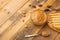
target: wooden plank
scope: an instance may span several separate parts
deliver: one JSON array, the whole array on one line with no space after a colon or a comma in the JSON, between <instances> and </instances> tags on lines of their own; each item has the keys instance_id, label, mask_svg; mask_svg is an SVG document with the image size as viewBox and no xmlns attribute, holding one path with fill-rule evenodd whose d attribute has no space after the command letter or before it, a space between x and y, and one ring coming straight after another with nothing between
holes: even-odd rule
<instances>
[{"instance_id":1,"label":"wooden plank","mask_svg":"<svg viewBox=\"0 0 60 40\"><path fill-rule=\"evenodd\" d=\"M8 29L6 28L10 28L8 27L13 23L19 19L17 18L19 18L23 17L23 13L21 12L23 12L25 7L25 11L26 11L30 10L29 5L31 1L30 1L26 4L20 9L10 18L2 25L0 31L0 35L1 35Z\"/></svg>"},{"instance_id":2,"label":"wooden plank","mask_svg":"<svg viewBox=\"0 0 60 40\"><path fill-rule=\"evenodd\" d=\"M42 30L38 32L40 33L37 34L39 34L43 31L47 31L49 33L50 31L50 36L46 37L41 36L35 37L34 36L33 40L54 40L58 33L55 31L51 29L46 25L47 26L45 26L41 29Z\"/></svg>"},{"instance_id":3,"label":"wooden plank","mask_svg":"<svg viewBox=\"0 0 60 40\"><path fill-rule=\"evenodd\" d=\"M22 21L24 18L21 19L21 20L17 21L15 25L11 27L14 27L10 29L12 30L10 30L5 33L4 33L2 38L6 40L9 40L10 36L11 37L21 28L22 30L23 26L22 29L21 26L25 23L26 23L26 21L27 21L29 17L29 15L27 19L25 18L27 20L23 23ZM6 35L6 33L7 33L7 34Z\"/></svg>"},{"instance_id":4,"label":"wooden plank","mask_svg":"<svg viewBox=\"0 0 60 40\"><path fill-rule=\"evenodd\" d=\"M42 5L44 6L39 9L44 10L46 9L48 5L52 5L56 0L48 0Z\"/></svg>"},{"instance_id":5,"label":"wooden plank","mask_svg":"<svg viewBox=\"0 0 60 40\"><path fill-rule=\"evenodd\" d=\"M8 2L12 1L10 0L0 0L0 9L2 9L7 3L8 5Z\"/></svg>"},{"instance_id":6,"label":"wooden plank","mask_svg":"<svg viewBox=\"0 0 60 40\"><path fill-rule=\"evenodd\" d=\"M14 13L7 14L5 15L2 10L2 13L0 14L1 16L0 16L0 21L2 21L3 24L8 18L11 17ZM0 27L0 33L3 32L5 28L6 29L7 27L4 28L4 25L6 25L7 26L8 23L10 23L11 21L10 22L6 22L7 24L4 24L3 26ZM16 11L14 10L14 7L13 10L11 9L11 11L13 12L13 11ZM7 19L6 19L7 16ZM5 13L7 13L5 12ZM10 15L8 16L8 15ZM4 19L5 18L5 20ZM23 1L24 2L24 1ZM10 7L10 6L9 7ZM12 6L13 7L13 6ZM7 10L8 11L8 10ZM9 25L8 26L9 26ZM3 30L3 31L2 30Z\"/></svg>"},{"instance_id":7,"label":"wooden plank","mask_svg":"<svg viewBox=\"0 0 60 40\"><path fill-rule=\"evenodd\" d=\"M14 22L21 16L23 15L21 13L21 15L18 13L14 15L3 24L0 29L0 35L1 35L5 32L7 28L9 28L10 25Z\"/></svg>"},{"instance_id":8,"label":"wooden plank","mask_svg":"<svg viewBox=\"0 0 60 40\"><path fill-rule=\"evenodd\" d=\"M56 40L60 40L60 34L59 32L55 39Z\"/></svg>"},{"instance_id":9,"label":"wooden plank","mask_svg":"<svg viewBox=\"0 0 60 40\"><path fill-rule=\"evenodd\" d=\"M14 19L16 19L17 18L17 16L19 17L16 21L19 20L20 17L22 16L20 15L22 11L24 11L24 8L28 8L29 9L29 7L28 7L30 3L26 4L23 8L20 9L15 15L12 16L9 20L7 20L7 22L3 25L4 28L4 25L5 25L5 27L9 27L9 25L11 25L12 24L12 22L15 22ZM19 14L20 16L18 16ZM12 26L10 28L11 28ZM21 12L20 11L21 11ZM6 25L5 24L6 24ZM8 25L8 26L7 25ZM9 29L9 28L8 29ZM7 30L8 31L8 30ZM12 30L11 30L12 31ZM4 36L4 35L3 36Z\"/></svg>"},{"instance_id":10,"label":"wooden plank","mask_svg":"<svg viewBox=\"0 0 60 40\"><path fill-rule=\"evenodd\" d=\"M52 5L51 9L52 7L52 9L56 9L57 6L60 5L60 4L59 0L56 0Z\"/></svg>"},{"instance_id":11,"label":"wooden plank","mask_svg":"<svg viewBox=\"0 0 60 40\"><path fill-rule=\"evenodd\" d=\"M0 12L0 26L2 24L10 17L20 8L29 0L13 0L5 6ZM23 2L23 3L22 4L22 2ZM5 20L4 21L4 19L5 19Z\"/></svg>"}]
</instances>

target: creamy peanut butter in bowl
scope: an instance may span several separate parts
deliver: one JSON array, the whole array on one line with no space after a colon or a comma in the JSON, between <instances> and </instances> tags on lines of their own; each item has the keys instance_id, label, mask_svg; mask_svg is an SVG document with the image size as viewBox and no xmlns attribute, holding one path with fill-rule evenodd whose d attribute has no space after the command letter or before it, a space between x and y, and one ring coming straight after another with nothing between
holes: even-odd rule
<instances>
[{"instance_id":1,"label":"creamy peanut butter in bowl","mask_svg":"<svg viewBox=\"0 0 60 40\"><path fill-rule=\"evenodd\" d=\"M31 18L34 24L39 25L41 25L45 23L47 19L47 16L45 12L40 10L41 9L36 9L30 12L31 14Z\"/></svg>"}]
</instances>

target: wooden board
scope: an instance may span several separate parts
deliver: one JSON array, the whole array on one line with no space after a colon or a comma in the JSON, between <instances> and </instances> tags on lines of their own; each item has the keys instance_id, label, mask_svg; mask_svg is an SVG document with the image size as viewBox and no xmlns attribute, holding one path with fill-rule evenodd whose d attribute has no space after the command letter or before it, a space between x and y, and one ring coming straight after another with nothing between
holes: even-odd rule
<instances>
[{"instance_id":1,"label":"wooden board","mask_svg":"<svg viewBox=\"0 0 60 40\"><path fill-rule=\"evenodd\" d=\"M24 1L20 0L13 0L5 6L0 12L0 25L1 25L10 17L20 8L29 0L22 0ZM25 3L22 3L23 2ZM21 6L21 4L22 4L22 5ZM4 21L4 19L5 19L5 20Z\"/></svg>"},{"instance_id":2,"label":"wooden board","mask_svg":"<svg viewBox=\"0 0 60 40\"><path fill-rule=\"evenodd\" d=\"M55 39L56 40L60 40L60 34L59 32Z\"/></svg>"},{"instance_id":3,"label":"wooden board","mask_svg":"<svg viewBox=\"0 0 60 40\"><path fill-rule=\"evenodd\" d=\"M47 25L43 27L43 26L37 26L33 24L31 18L30 18L30 14L29 11L31 11L34 10L35 8L34 9L30 7L29 6L33 0L12 0L11 1L9 0L9 2L6 2L6 4L5 4L1 7L1 11L0 11L0 24L1 26L0 26L0 40L37 40L38 39L38 40L48 40L49 39L49 40L55 40L55 38L56 38L56 40L58 40L59 38L58 32L55 31L51 29ZM26 38L24 37L26 34L35 34L38 33L39 34L41 32L45 30L49 31L51 34L49 37L42 37L42 36L38 36L38 37ZM48 5L52 5L56 0L47 0L48 1L43 4L43 7L38 7L39 9L44 10L47 8ZM27 13L25 14L25 13ZM4 0L3 0L4 1ZM7 0L6 1L7 1ZM57 38L56 38L57 37Z\"/></svg>"},{"instance_id":4,"label":"wooden board","mask_svg":"<svg viewBox=\"0 0 60 40\"><path fill-rule=\"evenodd\" d=\"M12 0L0 0L0 9L1 9Z\"/></svg>"},{"instance_id":5,"label":"wooden board","mask_svg":"<svg viewBox=\"0 0 60 40\"><path fill-rule=\"evenodd\" d=\"M8 10L10 10L11 9L11 11L13 12L13 11L16 11L14 10L16 7L12 9L11 8L5 11L3 11L5 8L9 8L10 6L13 7L13 6L11 6L13 2L12 2L11 5L10 5L8 3L9 7L7 6L4 7L4 9L2 9L1 13L2 12L0 18L1 20L0 21L1 21L1 23L3 26L0 26L0 30L1 32L0 32L0 35L5 29L8 28L9 25L6 24L11 24L12 23L12 21L9 21L8 19L9 19L9 17L11 17L14 14L16 15L15 13L8 13ZM8 20L5 24L3 24L6 20ZM4 12L6 13L6 15L3 13ZM19 13L17 14L18 17ZM24 4L23 4L24 5ZM16 5L15 6L16 6ZM18 7L17 7L18 8ZM14 16L13 16L14 17ZM5 20L4 20L5 19ZM4 21L3 20L4 20ZM8 21L9 21L9 22ZM5 25L6 25L6 26ZM4 26L5 26L5 27Z\"/></svg>"},{"instance_id":6,"label":"wooden board","mask_svg":"<svg viewBox=\"0 0 60 40\"><path fill-rule=\"evenodd\" d=\"M46 37L42 36L34 37L33 40L54 40L55 38L58 34L56 31L52 30L47 26L49 25L44 26L41 30L41 31L38 32L38 34L39 34L44 31L48 31L46 32L50 33L50 36Z\"/></svg>"}]
</instances>

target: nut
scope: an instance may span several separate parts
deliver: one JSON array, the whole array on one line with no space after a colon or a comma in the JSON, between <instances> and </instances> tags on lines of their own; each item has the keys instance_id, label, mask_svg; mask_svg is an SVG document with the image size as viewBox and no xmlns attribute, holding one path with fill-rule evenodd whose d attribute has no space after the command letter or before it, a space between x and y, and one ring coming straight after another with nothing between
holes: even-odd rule
<instances>
[{"instance_id":1,"label":"nut","mask_svg":"<svg viewBox=\"0 0 60 40\"><path fill-rule=\"evenodd\" d=\"M49 33L46 31L42 31L41 35L45 37L49 36Z\"/></svg>"}]
</instances>

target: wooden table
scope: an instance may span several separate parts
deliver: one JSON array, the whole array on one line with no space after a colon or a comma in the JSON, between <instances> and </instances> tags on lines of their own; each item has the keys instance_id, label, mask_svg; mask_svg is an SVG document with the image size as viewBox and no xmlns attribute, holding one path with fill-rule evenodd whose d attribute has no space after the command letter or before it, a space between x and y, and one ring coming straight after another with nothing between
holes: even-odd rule
<instances>
[{"instance_id":1,"label":"wooden table","mask_svg":"<svg viewBox=\"0 0 60 40\"><path fill-rule=\"evenodd\" d=\"M33 0L1 0L0 3L0 40L60 40L60 33L57 32L49 28L48 24L47 23L44 27L42 26L38 26L34 25L30 17L31 16L29 12L33 10L34 9L36 8L33 8L29 7L29 6ZM27 34L34 34L38 33L38 34L43 31L45 30L51 33L49 37L44 37L40 36L29 38L28 38L23 37ZM42 10L44 10L48 7L46 6L49 5L55 4L53 3L57 1L55 0L46 0L48 1L44 3L43 6L44 7L36 7ZM57 8L59 8L58 6Z\"/></svg>"}]
</instances>

